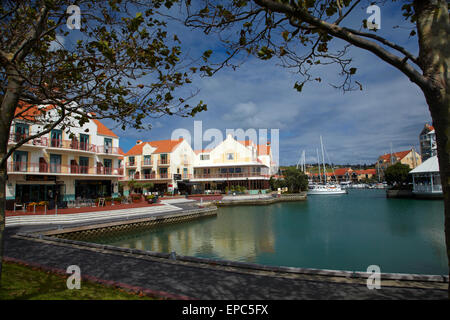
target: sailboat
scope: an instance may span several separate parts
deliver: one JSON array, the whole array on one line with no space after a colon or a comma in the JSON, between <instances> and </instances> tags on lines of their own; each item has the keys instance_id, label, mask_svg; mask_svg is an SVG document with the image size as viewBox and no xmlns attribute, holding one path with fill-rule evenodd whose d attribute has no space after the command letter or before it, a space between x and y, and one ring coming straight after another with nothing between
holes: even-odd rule
<instances>
[{"instance_id":1,"label":"sailboat","mask_svg":"<svg viewBox=\"0 0 450 320\"><path fill-rule=\"evenodd\" d=\"M309 186L309 190L307 194L310 195L327 195L346 194L347 190L340 188L342 187L338 184L332 184L327 182L326 171L324 156L324 149L323 145L322 136L320 136L321 145L322 153L323 171L324 175L324 182L322 185L322 180L320 170L320 166L318 154L318 150L317 153L317 157L319 170L320 184L317 184Z\"/></svg>"}]
</instances>

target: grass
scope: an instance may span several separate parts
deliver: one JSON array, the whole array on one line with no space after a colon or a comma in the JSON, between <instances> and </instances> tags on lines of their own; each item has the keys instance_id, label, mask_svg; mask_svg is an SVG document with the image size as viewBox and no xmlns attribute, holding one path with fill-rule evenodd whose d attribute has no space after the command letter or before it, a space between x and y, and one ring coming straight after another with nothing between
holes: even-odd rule
<instances>
[{"instance_id":1,"label":"grass","mask_svg":"<svg viewBox=\"0 0 450 320\"><path fill-rule=\"evenodd\" d=\"M81 279L81 289L68 290L66 282L69 275L65 276L33 268L9 262L3 261L2 276L0 291L0 300L155 300L153 298L127 292L121 289L106 286Z\"/></svg>"}]
</instances>

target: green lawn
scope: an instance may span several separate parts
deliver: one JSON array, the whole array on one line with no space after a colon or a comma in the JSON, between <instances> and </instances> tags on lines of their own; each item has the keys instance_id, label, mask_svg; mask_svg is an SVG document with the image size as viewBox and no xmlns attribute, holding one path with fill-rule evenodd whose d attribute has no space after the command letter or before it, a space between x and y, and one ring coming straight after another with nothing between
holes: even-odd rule
<instances>
[{"instance_id":1,"label":"green lawn","mask_svg":"<svg viewBox=\"0 0 450 320\"><path fill-rule=\"evenodd\" d=\"M139 300L143 299L148 300L153 300L155 298L129 293L117 288L113 288L82 280L80 289L69 290L66 285L67 276L63 276L57 274L34 269L14 263L7 262L3 262L3 266L0 293L0 300L14 299L23 300Z\"/></svg>"}]
</instances>

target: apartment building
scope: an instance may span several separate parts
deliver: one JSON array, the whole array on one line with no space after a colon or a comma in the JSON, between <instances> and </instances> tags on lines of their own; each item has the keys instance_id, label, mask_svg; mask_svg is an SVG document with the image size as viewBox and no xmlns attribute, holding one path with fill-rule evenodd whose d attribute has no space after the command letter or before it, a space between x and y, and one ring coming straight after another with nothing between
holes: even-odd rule
<instances>
[{"instance_id":1,"label":"apartment building","mask_svg":"<svg viewBox=\"0 0 450 320\"><path fill-rule=\"evenodd\" d=\"M125 167L126 168L125 177L122 179L124 188L124 194L128 195L131 189L127 182L132 180L143 183L149 182L153 183L154 189L161 192L165 192L180 189L177 182L188 178L193 174L192 167L195 158L195 154L189 144L183 139L178 140L164 140L143 142L142 140L138 140L135 145L124 155Z\"/></svg>"},{"instance_id":2,"label":"apartment building","mask_svg":"<svg viewBox=\"0 0 450 320\"><path fill-rule=\"evenodd\" d=\"M60 203L77 199L93 199L100 197L117 196L119 178L125 173L120 158L118 136L98 120L92 120L80 127L72 126L69 133L57 127L47 134L29 141L16 150L8 160L7 165L8 178L6 191L7 209L12 209L15 203L23 203L45 201ZM24 138L35 134L42 130L43 124L36 106L31 107L22 105L18 109L16 114L28 108L27 112L13 121L8 143L9 149ZM56 116L56 110L49 109L46 116Z\"/></svg>"},{"instance_id":3,"label":"apartment building","mask_svg":"<svg viewBox=\"0 0 450 320\"><path fill-rule=\"evenodd\" d=\"M249 190L269 189L269 181L270 177L274 172L275 165L272 161L272 156L270 144L262 145L257 145L252 140L239 141L232 137L232 135L228 135L227 138L211 150L195 150L196 160L193 167L194 174L189 181L195 184L195 189L200 192L218 190L222 191L236 186L242 186Z\"/></svg>"},{"instance_id":4,"label":"apartment building","mask_svg":"<svg viewBox=\"0 0 450 320\"><path fill-rule=\"evenodd\" d=\"M125 176L122 180L125 195L129 194L132 188L128 182L133 181L144 183L149 182L153 184L153 190L161 192L170 192L177 190L183 193L201 193L211 191L223 191L234 186L243 186L249 190L268 189L270 176L274 172L270 144L264 145L256 145L252 140L238 141L230 135L226 139L214 148L207 150L193 150L186 140L182 139L176 140L165 140L144 142L140 139L125 155Z\"/></svg>"},{"instance_id":5,"label":"apartment building","mask_svg":"<svg viewBox=\"0 0 450 320\"><path fill-rule=\"evenodd\" d=\"M436 136L434 127L428 124L425 124L424 128L421 132L419 136L420 146L420 150L422 159L422 163L423 162L432 157L437 155L437 149Z\"/></svg>"},{"instance_id":6,"label":"apartment building","mask_svg":"<svg viewBox=\"0 0 450 320\"><path fill-rule=\"evenodd\" d=\"M384 180L384 171L390 166L396 163L401 163L407 165L412 169L413 169L420 165L422 162L420 155L413 149L402 151L401 152L390 153L379 156L376 165L376 171L380 178Z\"/></svg>"}]
</instances>

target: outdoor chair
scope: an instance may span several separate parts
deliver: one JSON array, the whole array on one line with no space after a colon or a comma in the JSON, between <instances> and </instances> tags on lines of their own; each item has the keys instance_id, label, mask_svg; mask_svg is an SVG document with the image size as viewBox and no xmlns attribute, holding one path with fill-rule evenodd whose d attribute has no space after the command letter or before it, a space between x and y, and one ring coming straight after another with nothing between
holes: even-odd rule
<instances>
[{"instance_id":1,"label":"outdoor chair","mask_svg":"<svg viewBox=\"0 0 450 320\"><path fill-rule=\"evenodd\" d=\"M16 209L19 208L23 211L25 211L25 204L21 203L16 203L15 201L14 206L14 212L16 212Z\"/></svg>"}]
</instances>

